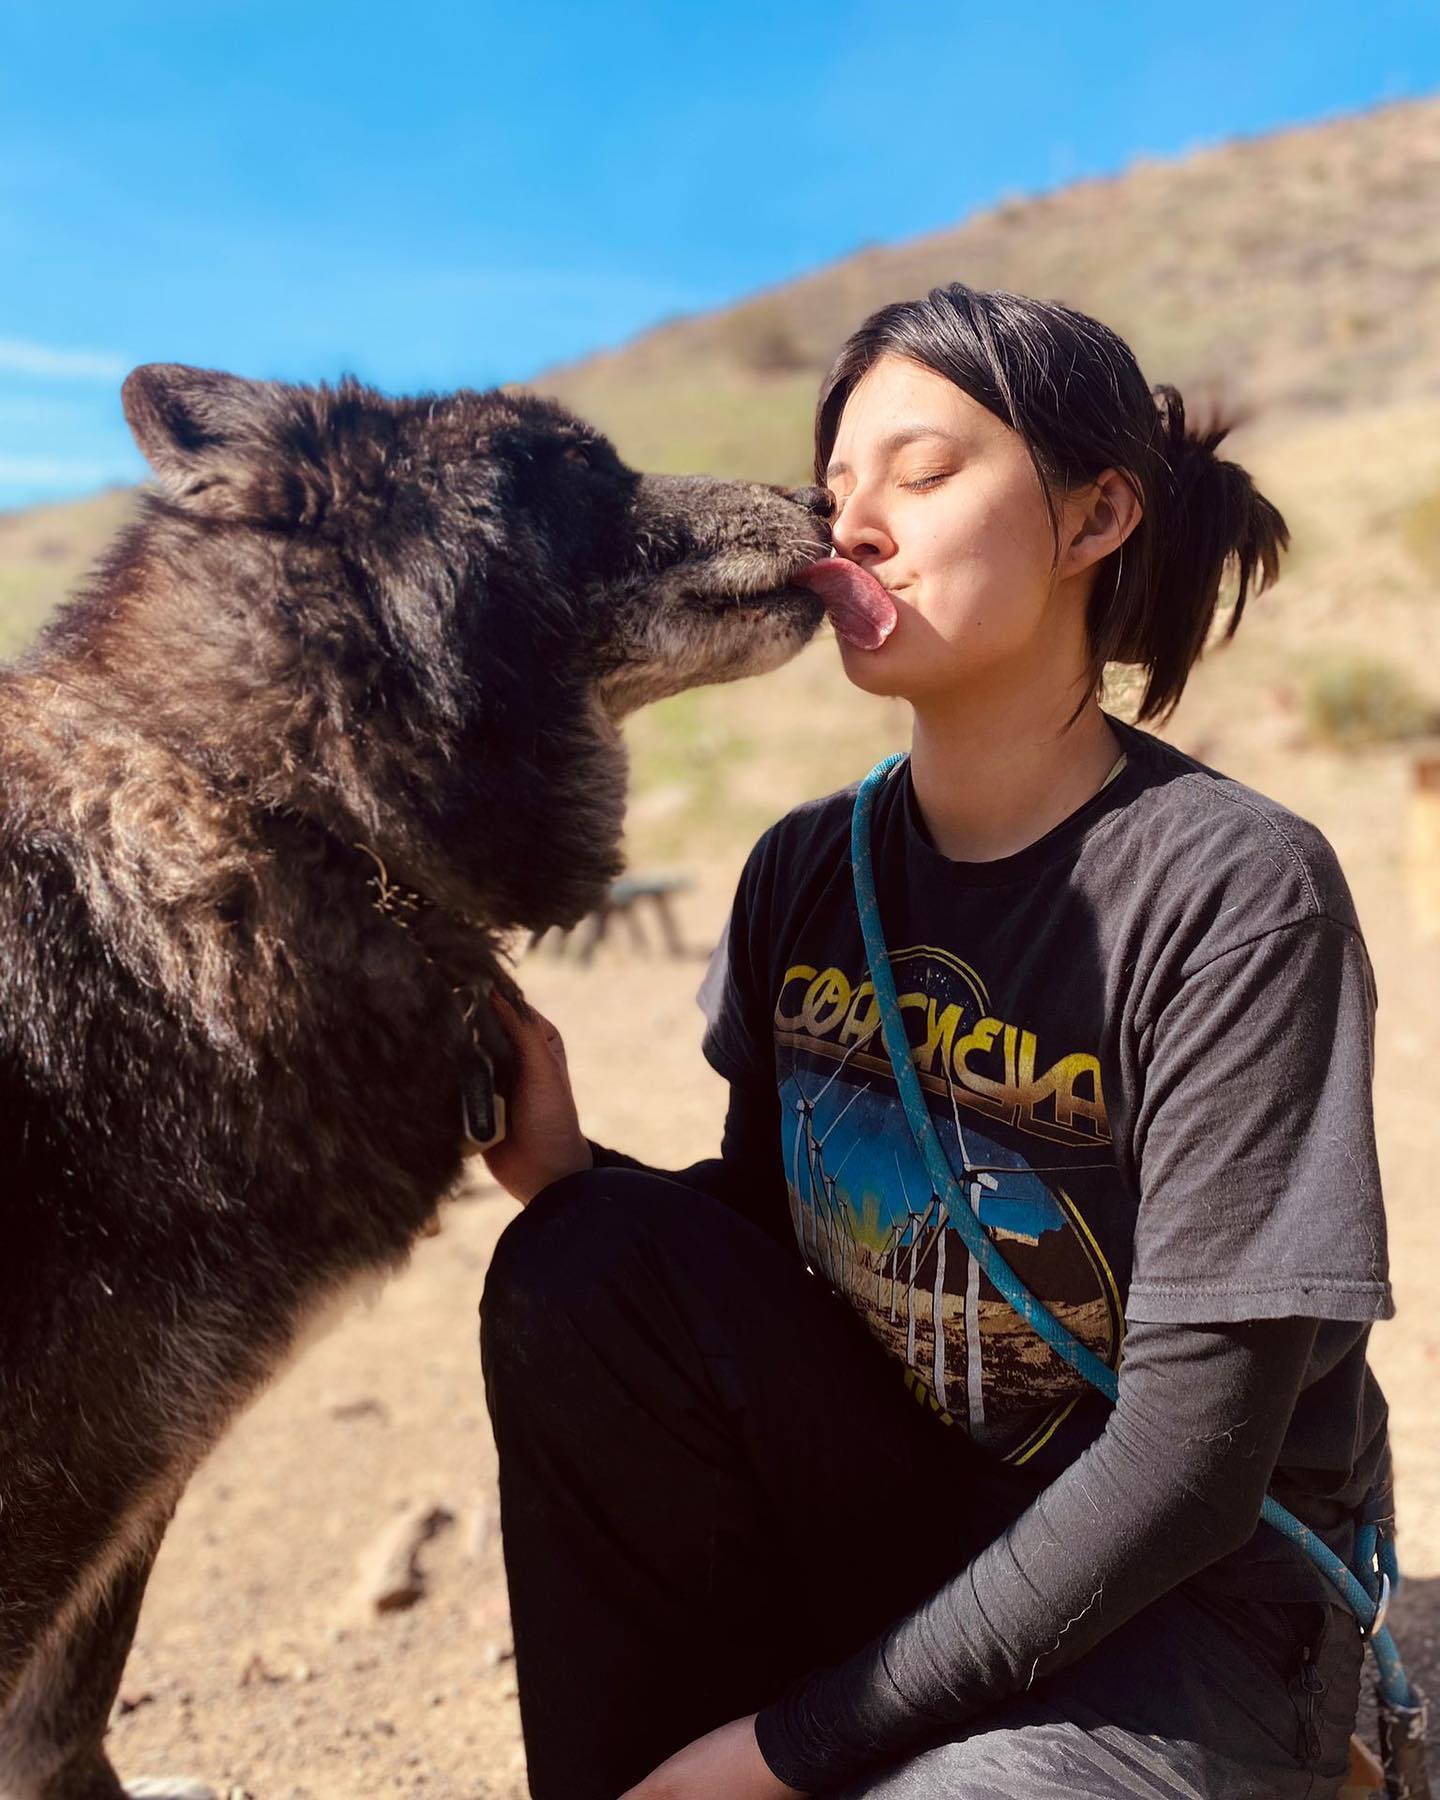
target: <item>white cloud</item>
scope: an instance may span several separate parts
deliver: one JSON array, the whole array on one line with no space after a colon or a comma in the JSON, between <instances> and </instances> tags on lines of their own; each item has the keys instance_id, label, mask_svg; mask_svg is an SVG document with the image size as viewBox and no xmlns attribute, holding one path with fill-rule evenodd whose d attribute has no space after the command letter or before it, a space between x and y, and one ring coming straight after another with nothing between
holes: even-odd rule
<instances>
[{"instance_id":1,"label":"white cloud","mask_svg":"<svg viewBox=\"0 0 1440 1800\"><path fill-rule=\"evenodd\" d=\"M53 379L89 381L112 381L120 379L131 366L126 359L116 354L96 351L63 349L16 339L0 338L0 371Z\"/></svg>"}]
</instances>

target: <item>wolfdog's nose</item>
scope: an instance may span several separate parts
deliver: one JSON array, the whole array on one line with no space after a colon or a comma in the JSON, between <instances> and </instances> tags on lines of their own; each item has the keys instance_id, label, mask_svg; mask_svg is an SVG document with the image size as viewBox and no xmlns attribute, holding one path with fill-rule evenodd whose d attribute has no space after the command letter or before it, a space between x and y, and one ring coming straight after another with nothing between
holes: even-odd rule
<instances>
[{"instance_id":1,"label":"wolfdog's nose","mask_svg":"<svg viewBox=\"0 0 1440 1800\"><path fill-rule=\"evenodd\" d=\"M780 491L785 492L787 498L809 510L822 520L829 520L832 510L832 501L829 491L822 486L811 485L798 489Z\"/></svg>"}]
</instances>

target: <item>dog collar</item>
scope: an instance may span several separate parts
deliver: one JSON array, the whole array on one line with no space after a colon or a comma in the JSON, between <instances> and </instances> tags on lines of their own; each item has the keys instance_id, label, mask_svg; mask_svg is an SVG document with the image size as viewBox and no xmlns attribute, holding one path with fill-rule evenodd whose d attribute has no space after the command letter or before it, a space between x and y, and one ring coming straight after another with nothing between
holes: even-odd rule
<instances>
[{"instance_id":1,"label":"dog collar","mask_svg":"<svg viewBox=\"0 0 1440 1800\"><path fill-rule=\"evenodd\" d=\"M456 981L424 941L424 921L444 911L420 890L392 879L382 858L366 844L356 843L354 848L363 852L376 866L366 883L373 890L372 907L409 935L422 955L446 980L460 1010L466 1029L466 1046L461 1056L460 1079L462 1154L467 1157L496 1147L506 1136L506 1100L497 1080L494 1061L481 1036L484 1014L495 1020L489 1002L490 984Z\"/></svg>"}]
</instances>

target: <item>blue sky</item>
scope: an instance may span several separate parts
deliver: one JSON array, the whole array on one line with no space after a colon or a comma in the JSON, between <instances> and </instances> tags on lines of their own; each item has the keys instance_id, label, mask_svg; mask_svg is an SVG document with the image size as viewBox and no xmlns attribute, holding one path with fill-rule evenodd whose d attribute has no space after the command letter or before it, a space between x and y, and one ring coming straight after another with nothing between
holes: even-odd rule
<instances>
[{"instance_id":1,"label":"blue sky","mask_svg":"<svg viewBox=\"0 0 1440 1800\"><path fill-rule=\"evenodd\" d=\"M105 4L3 0L0 40L0 508L75 494L141 474L116 398L123 372L141 360L183 360L264 376L317 380L349 369L391 391L510 380L622 340L667 316L721 305L860 248L943 227L996 200L1218 141L1440 90L1440 8L1431 0L1373 0L1360 12L1335 0L1212 0L1202 10L1123 0L1087 10L1063 3L857 5L845 0L559 4L559 0L323 6L300 0L110 0Z\"/></svg>"}]
</instances>

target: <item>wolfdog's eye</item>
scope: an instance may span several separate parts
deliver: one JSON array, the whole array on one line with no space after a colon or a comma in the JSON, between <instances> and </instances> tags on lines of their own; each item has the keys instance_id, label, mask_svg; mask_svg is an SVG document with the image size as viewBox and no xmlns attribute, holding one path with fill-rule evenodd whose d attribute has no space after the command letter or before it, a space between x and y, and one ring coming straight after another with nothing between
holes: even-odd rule
<instances>
[{"instance_id":1,"label":"wolfdog's eye","mask_svg":"<svg viewBox=\"0 0 1440 1800\"><path fill-rule=\"evenodd\" d=\"M563 452L563 459L587 468L591 466L590 458L587 451L583 447L573 444L566 447Z\"/></svg>"}]
</instances>

